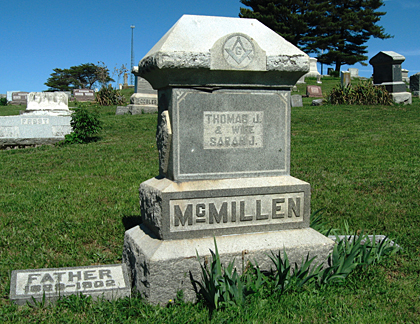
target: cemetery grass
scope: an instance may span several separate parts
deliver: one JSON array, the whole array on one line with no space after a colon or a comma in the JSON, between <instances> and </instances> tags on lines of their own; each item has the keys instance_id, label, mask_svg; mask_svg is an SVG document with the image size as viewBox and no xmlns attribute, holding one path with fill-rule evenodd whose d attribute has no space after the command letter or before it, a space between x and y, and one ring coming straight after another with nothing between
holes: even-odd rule
<instances>
[{"instance_id":1,"label":"cemetery grass","mask_svg":"<svg viewBox=\"0 0 420 324\"><path fill-rule=\"evenodd\" d=\"M420 100L415 98L412 106L331 106L313 107L304 102L304 107L292 109L291 164L291 175L310 183L312 188L311 207L313 211L323 208L323 216L330 227L337 228L339 232L354 231L388 235L403 247L403 251L378 265L359 269L350 275L345 283L320 288L310 285L282 295L269 295L262 292L249 297L243 307L231 306L223 310L210 312L203 303L194 304L174 301L165 307L147 305L139 298L93 302L87 297L70 297L62 300L56 306L38 305L34 307L13 305L8 298L11 270L50 267L63 267L121 263L124 230L139 223L140 215L138 189L140 183L158 174L158 158L155 141L156 115L115 116L115 107L103 107L100 112L104 127L97 142L82 145L54 146L0 151L0 321L7 323L41 322L46 323L83 322L109 323L135 322L142 323L217 323L230 322L287 323L299 321L325 323L420 322Z\"/></svg>"}]
</instances>

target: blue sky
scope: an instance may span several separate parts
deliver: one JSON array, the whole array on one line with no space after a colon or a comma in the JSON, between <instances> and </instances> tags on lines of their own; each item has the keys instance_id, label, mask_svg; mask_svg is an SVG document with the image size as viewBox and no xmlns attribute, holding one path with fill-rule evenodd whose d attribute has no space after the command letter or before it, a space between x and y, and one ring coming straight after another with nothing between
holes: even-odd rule
<instances>
[{"instance_id":1,"label":"blue sky","mask_svg":"<svg viewBox=\"0 0 420 324\"><path fill-rule=\"evenodd\" d=\"M111 71L122 64L130 65L131 57L131 25L135 25L134 34L134 43L135 65L183 14L190 14L235 17L239 15L239 8L244 6L237 0L181 0L177 1L161 0L36 0L0 0L0 93L13 90L28 91L42 91L48 88L44 85L54 68L64 68L85 63L93 63L104 62ZM372 39L367 43L369 59L380 51L394 51L407 57L401 68L409 69L409 76L420 71L420 43L417 38L420 27L420 0L387 0L382 11L388 12L382 18L379 24L385 27L386 32L392 34L395 38L384 40ZM353 67L359 68L359 75L369 77L372 73L372 67L357 64ZM344 66L341 70L347 70L348 66Z\"/></svg>"}]
</instances>

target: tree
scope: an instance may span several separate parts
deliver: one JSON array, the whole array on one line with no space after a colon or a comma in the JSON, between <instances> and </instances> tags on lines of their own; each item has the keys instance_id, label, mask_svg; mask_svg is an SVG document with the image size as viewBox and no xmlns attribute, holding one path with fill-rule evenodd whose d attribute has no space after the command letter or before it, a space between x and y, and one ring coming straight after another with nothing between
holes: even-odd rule
<instances>
[{"instance_id":1,"label":"tree","mask_svg":"<svg viewBox=\"0 0 420 324\"><path fill-rule=\"evenodd\" d=\"M77 66L73 66L68 69L62 69L56 68L47 81L45 85L49 87L48 91L70 91L74 89L79 89L84 88L91 89L96 82L105 82L114 81L109 75L109 71L102 66L98 66L91 63L88 63Z\"/></svg>"},{"instance_id":2,"label":"tree","mask_svg":"<svg viewBox=\"0 0 420 324\"><path fill-rule=\"evenodd\" d=\"M240 0L244 4L251 7L253 11L241 8L240 17L256 18L297 46L308 53L316 53L319 61L326 64L335 64L335 70L340 71L341 65L346 64L352 65L367 60L367 48L364 44L372 37L383 39L392 37L385 33L383 27L376 25L385 13L376 11L384 5L383 0L334 0L330 1L318 0Z\"/></svg>"},{"instance_id":3,"label":"tree","mask_svg":"<svg viewBox=\"0 0 420 324\"><path fill-rule=\"evenodd\" d=\"M278 33L287 40L296 46L304 45L304 39L307 34L309 29L308 22L306 18L310 0L279 0L275 1L271 0L242 0L239 2L253 9L241 8L239 16L242 18L253 18L258 20L265 25Z\"/></svg>"}]
</instances>

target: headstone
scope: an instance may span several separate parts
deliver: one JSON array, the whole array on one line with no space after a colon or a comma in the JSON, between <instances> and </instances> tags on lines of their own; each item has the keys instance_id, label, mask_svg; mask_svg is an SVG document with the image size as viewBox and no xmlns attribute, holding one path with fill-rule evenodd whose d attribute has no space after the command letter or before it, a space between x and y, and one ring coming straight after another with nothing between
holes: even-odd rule
<instances>
[{"instance_id":1,"label":"headstone","mask_svg":"<svg viewBox=\"0 0 420 324\"><path fill-rule=\"evenodd\" d=\"M124 84L123 82L122 89L127 89L129 88L128 81L128 74L125 72L123 76Z\"/></svg>"},{"instance_id":2,"label":"headstone","mask_svg":"<svg viewBox=\"0 0 420 324\"><path fill-rule=\"evenodd\" d=\"M90 89L75 89L74 88L73 93L75 100L82 102L90 101L94 101L95 99L95 95L94 90Z\"/></svg>"},{"instance_id":3,"label":"headstone","mask_svg":"<svg viewBox=\"0 0 420 324\"><path fill-rule=\"evenodd\" d=\"M307 88L306 95L309 97L322 97L322 88L320 86L308 85Z\"/></svg>"},{"instance_id":4,"label":"headstone","mask_svg":"<svg viewBox=\"0 0 420 324\"><path fill-rule=\"evenodd\" d=\"M318 75L317 78L317 84L322 84L322 79L321 81L322 76L320 75Z\"/></svg>"},{"instance_id":5,"label":"headstone","mask_svg":"<svg viewBox=\"0 0 420 324\"><path fill-rule=\"evenodd\" d=\"M291 107L303 107L302 96L300 95L292 95L291 98Z\"/></svg>"},{"instance_id":6,"label":"headstone","mask_svg":"<svg viewBox=\"0 0 420 324\"><path fill-rule=\"evenodd\" d=\"M348 86L351 84L351 76L350 72L346 71L341 71L341 84L343 87Z\"/></svg>"},{"instance_id":7,"label":"headstone","mask_svg":"<svg viewBox=\"0 0 420 324\"><path fill-rule=\"evenodd\" d=\"M15 146L25 146L32 145L51 144L63 140L66 134L69 134L72 130L70 125L71 117L71 113L68 107L68 98L66 94L62 92L30 92L27 101L28 101L26 110L20 115L16 116L6 116L0 117L0 147Z\"/></svg>"},{"instance_id":8,"label":"headstone","mask_svg":"<svg viewBox=\"0 0 420 324\"><path fill-rule=\"evenodd\" d=\"M153 89L149 82L143 78L137 75L138 67L134 67L132 72L135 76L135 87L134 85L135 92L130 98L130 103L127 107L118 106L116 111L116 115L127 114L135 115L139 114L150 113L156 113L158 110L158 98L157 91Z\"/></svg>"},{"instance_id":9,"label":"headstone","mask_svg":"<svg viewBox=\"0 0 420 324\"><path fill-rule=\"evenodd\" d=\"M381 51L370 59L369 63L373 66L373 79L374 85L380 85L385 87L391 94L395 102L411 103L411 99L407 98L412 94L407 95L406 88L406 84L402 81L402 77L401 64L405 61L405 57L399 54L392 51Z\"/></svg>"},{"instance_id":10,"label":"headstone","mask_svg":"<svg viewBox=\"0 0 420 324\"><path fill-rule=\"evenodd\" d=\"M27 99L29 92L13 92L12 95L12 100L10 104L15 105L26 105L27 103Z\"/></svg>"},{"instance_id":11,"label":"headstone","mask_svg":"<svg viewBox=\"0 0 420 324\"><path fill-rule=\"evenodd\" d=\"M402 81L407 83L409 82L409 78L408 75L409 71L406 69L401 69L402 77Z\"/></svg>"},{"instance_id":12,"label":"headstone","mask_svg":"<svg viewBox=\"0 0 420 324\"><path fill-rule=\"evenodd\" d=\"M113 265L103 265L80 267L13 270L11 275L10 300L19 305L24 305L28 302L32 304L36 301L41 302L45 296L45 301L49 303L55 301L61 297L78 294L90 295L94 298L102 297L108 300L129 296L131 296L131 286L128 277L126 266L123 264L117 264Z\"/></svg>"},{"instance_id":13,"label":"headstone","mask_svg":"<svg viewBox=\"0 0 420 324\"><path fill-rule=\"evenodd\" d=\"M7 91L6 93L7 97L7 101L10 102L12 101L12 94L15 92L20 92L20 90L15 90L13 91Z\"/></svg>"},{"instance_id":14,"label":"headstone","mask_svg":"<svg viewBox=\"0 0 420 324\"><path fill-rule=\"evenodd\" d=\"M358 78L359 76L359 70L356 68L348 68L348 72L350 73L350 77L353 78Z\"/></svg>"},{"instance_id":15,"label":"headstone","mask_svg":"<svg viewBox=\"0 0 420 324\"><path fill-rule=\"evenodd\" d=\"M411 76L410 75L409 81L410 79L410 90L412 91L413 95L418 97L420 94L420 72L415 74Z\"/></svg>"},{"instance_id":16,"label":"headstone","mask_svg":"<svg viewBox=\"0 0 420 324\"><path fill-rule=\"evenodd\" d=\"M312 57L310 59L309 57L310 63L310 69L308 73L304 75L306 76L304 77L318 77L320 74L317 69L317 59Z\"/></svg>"},{"instance_id":17,"label":"headstone","mask_svg":"<svg viewBox=\"0 0 420 324\"><path fill-rule=\"evenodd\" d=\"M300 78L299 79L296 83L297 84L304 84L305 82L305 76L303 76Z\"/></svg>"},{"instance_id":18,"label":"headstone","mask_svg":"<svg viewBox=\"0 0 420 324\"><path fill-rule=\"evenodd\" d=\"M158 92L159 102L157 137L160 176L143 182L140 186L140 200L142 224L127 231L124 238L123 260L127 265L134 289L152 303L165 303L176 297L177 291L183 290L185 300L194 300L196 296L189 278L190 274L196 279L200 279L200 267L195 254L206 258L214 248L214 237L217 243L221 262L226 263L236 257L236 265L241 273L241 262L256 261L262 270L268 270L271 266L267 253L285 250L291 262L300 263L308 253L320 261L326 258L334 243L309 227L310 203L310 187L308 183L290 176L290 90L299 78L309 70L309 59L307 55L255 19L196 16L184 15L146 55L139 63L138 75L149 81Z\"/></svg>"}]
</instances>

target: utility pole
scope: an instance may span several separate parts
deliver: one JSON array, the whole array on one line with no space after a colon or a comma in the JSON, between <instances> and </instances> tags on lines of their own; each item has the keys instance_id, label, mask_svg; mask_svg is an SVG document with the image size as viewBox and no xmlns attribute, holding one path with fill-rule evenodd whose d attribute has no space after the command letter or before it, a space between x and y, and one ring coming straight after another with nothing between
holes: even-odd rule
<instances>
[{"instance_id":1,"label":"utility pole","mask_svg":"<svg viewBox=\"0 0 420 324\"><path fill-rule=\"evenodd\" d=\"M133 39L133 34L135 26L133 25L130 26L132 31L131 36L131 59L130 80L130 85L134 85L134 75L131 73L133 69L134 65L134 56Z\"/></svg>"}]
</instances>

